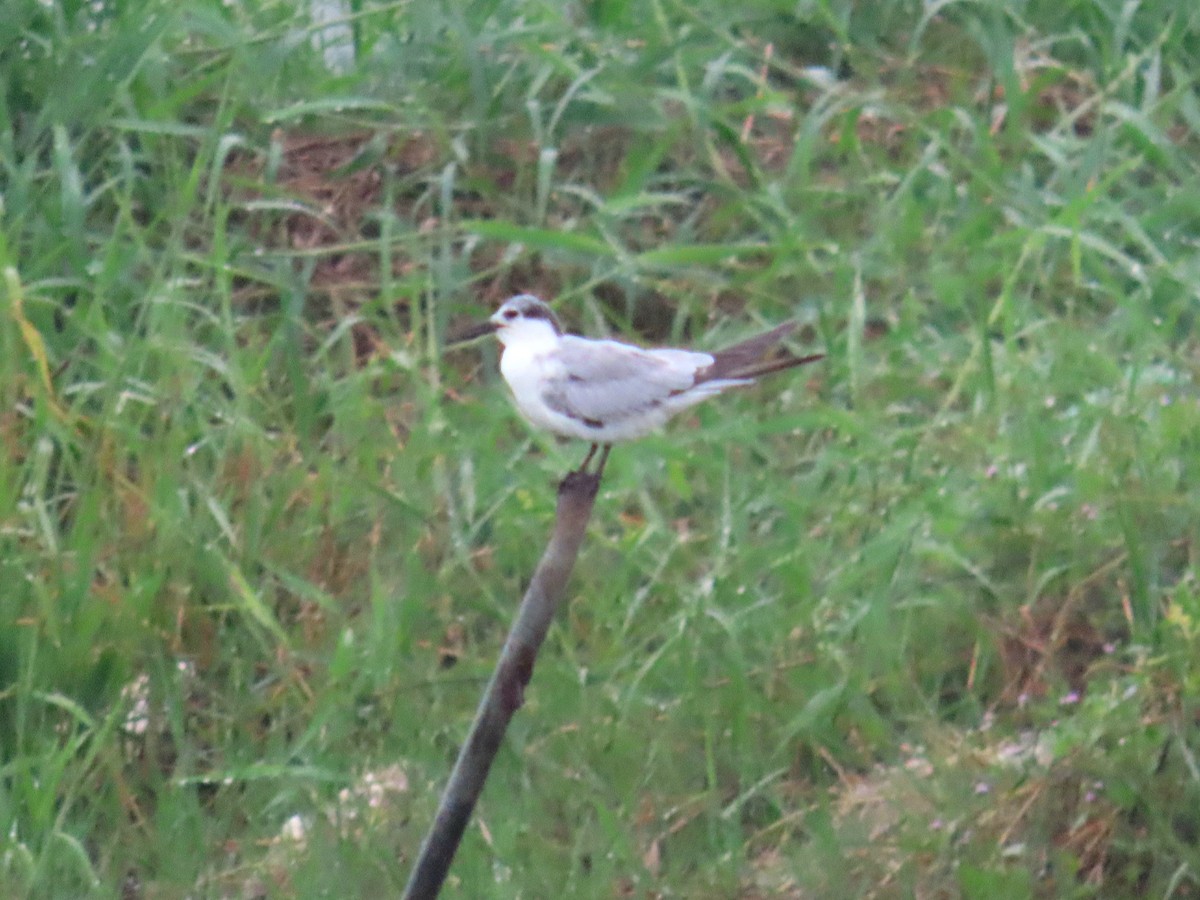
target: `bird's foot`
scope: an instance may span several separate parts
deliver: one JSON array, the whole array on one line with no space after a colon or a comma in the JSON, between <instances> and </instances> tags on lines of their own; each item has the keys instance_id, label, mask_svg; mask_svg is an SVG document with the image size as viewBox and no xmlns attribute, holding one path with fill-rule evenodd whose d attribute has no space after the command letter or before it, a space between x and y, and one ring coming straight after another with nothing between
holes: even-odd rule
<instances>
[{"instance_id":1,"label":"bird's foot","mask_svg":"<svg viewBox=\"0 0 1200 900\"><path fill-rule=\"evenodd\" d=\"M568 493L581 493L594 498L598 492L602 475L598 472L589 472L581 470L573 470L564 477L557 488L560 495Z\"/></svg>"},{"instance_id":2,"label":"bird's foot","mask_svg":"<svg viewBox=\"0 0 1200 900\"><path fill-rule=\"evenodd\" d=\"M595 469L589 472L588 466L602 445L593 444L579 468L568 473L559 485L560 494L567 491L581 490L589 492L594 497L598 490L612 445L605 444Z\"/></svg>"}]
</instances>

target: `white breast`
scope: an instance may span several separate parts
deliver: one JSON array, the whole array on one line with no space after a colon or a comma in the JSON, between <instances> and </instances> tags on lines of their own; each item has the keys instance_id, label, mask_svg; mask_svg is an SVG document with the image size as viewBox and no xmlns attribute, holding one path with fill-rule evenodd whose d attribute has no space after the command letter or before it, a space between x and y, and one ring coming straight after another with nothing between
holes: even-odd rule
<instances>
[{"instance_id":1,"label":"white breast","mask_svg":"<svg viewBox=\"0 0 1200 900\"><path fill-rule=\"evenodd\" d=\"M516 405L521 415L534 426L566 437L580 437L573 420L551 409L543 402L542 395L547 381L564 377L561 364L556 361L553 352L555 345L529 342L523 342L505 348L500 361L501 372L512 393Z\"/></svg>"}]
</instances>

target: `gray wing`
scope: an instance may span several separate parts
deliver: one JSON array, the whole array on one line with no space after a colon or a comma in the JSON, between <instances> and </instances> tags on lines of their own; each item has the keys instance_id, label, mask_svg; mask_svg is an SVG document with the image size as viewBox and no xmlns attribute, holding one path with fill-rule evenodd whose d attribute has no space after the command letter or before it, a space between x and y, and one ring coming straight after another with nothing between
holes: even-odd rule
<instances>
[{"instance_id":1,"label":"gray wing","mask_svg":"<svg viewBox=\"0 0 1200 900\"><path fill-rule=\"evenodd\" d=\"M647 350L613 341L588 339L568 335L561 338L559 358L562 374L547 387L543 398L550 407L564 414L587 422L606 423L628 413L660 405L673 395L694 386L697 370L712 364L713 359L709 354L671 349Z\"/></svg>"}]
</instances>

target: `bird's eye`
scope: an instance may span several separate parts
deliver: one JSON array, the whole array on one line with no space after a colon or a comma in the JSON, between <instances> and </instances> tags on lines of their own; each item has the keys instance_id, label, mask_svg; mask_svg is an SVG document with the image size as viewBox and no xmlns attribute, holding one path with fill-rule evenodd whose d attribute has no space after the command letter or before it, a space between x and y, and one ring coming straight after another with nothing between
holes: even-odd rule
<instances>
[{"instance_id":1,"label":"bird's eye","mask_svg":"<svg viewBox=\"0 0 1200 900\"><path fill-rule=\"evenodd\" d=\"M516 319L519 315L517 311L513 309L509 309L504 311L503 318L510 321Z\"/></svg>"}]
</instances>

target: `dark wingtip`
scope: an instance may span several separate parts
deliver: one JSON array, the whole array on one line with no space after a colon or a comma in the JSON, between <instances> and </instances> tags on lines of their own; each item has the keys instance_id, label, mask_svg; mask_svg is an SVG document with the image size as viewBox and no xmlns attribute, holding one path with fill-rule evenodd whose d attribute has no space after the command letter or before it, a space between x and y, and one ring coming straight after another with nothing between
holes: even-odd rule
<instances>
[{"instance_id":1,"label":"dark wingtip","mask_svg":"<svg viewBox=\"0 0 1200 900\"><path fill-rule=\"evenodd\" d=\"M756 378L772 373L797 367L824 359L826 355L822 352L799 357L786 356L781 358L769 359L756 364L749 365L722 377L739 378Z\"/></svg>"},{"instance_id":2,"label":"dark wingtip","mask_svg":"<svg viewBox=\"0 0 1200 900\"><path fill-rule=\"evenodd\" d=\"M786 353L772 355L787 336L799 327L799 322L791 320L781 324L770 330L712 354L714 362L699 375L698 381L725 379L754 378L773 372L795 367L824 358L823 353L799 357Z\"/></svg>"}]
</instances>

